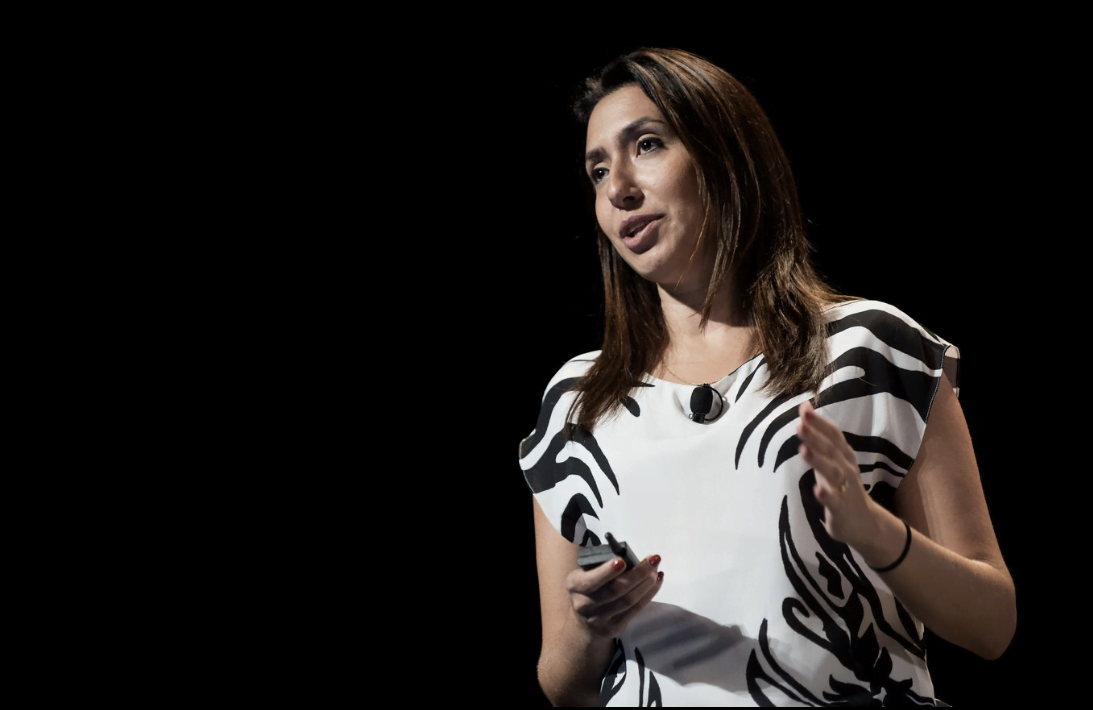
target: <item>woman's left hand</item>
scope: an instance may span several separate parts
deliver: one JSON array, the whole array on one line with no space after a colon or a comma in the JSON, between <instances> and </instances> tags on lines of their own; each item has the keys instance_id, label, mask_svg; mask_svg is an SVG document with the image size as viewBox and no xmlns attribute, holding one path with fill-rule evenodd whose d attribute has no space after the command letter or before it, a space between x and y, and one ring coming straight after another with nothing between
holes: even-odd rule
<instances>
[{"instance_id":1,"label":"woman's left hand","mask_svg":"<svg viewBox=\"0 0 1093 710\"><path fill-rule=\"evenodd\" d=\"M841 429L832 422L816 413L810 402L806 401L799 406L799 421L797 433L800 440L799 453L814 470L816 479L813 492L818 502L824 507L826 528L833 539L854 546L855 542L866 539L875 522L871 508L874 504L862 485L856 453L847 442Z\"/></svg>"}]
</instances>

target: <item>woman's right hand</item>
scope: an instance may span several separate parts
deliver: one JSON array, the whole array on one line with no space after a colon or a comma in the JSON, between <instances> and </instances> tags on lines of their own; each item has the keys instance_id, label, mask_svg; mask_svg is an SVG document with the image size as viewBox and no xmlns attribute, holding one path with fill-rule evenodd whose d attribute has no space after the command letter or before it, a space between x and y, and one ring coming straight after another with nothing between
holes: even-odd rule
<instances>
[{"instance_id":1,"label":"woman's right hand","mask_svg":"<svg viewBox=\"0 0 1093 710\"><path fill-rule=\"evenodd\" d=\"M589 570L578 568L571 571L567 577L567 587L574 612L594 635L606 638L613 638L619 636L633 617L648 605L661 587L664 574L656 569L661 560L660 555L651 555L627 571L625 562L620 558L609 560Z\"/></svg>"},{"instance_id":2,"label":"woman's right hand","mask_svg":"<svg viewBox=\"0 0 1093 710\"><path fill-rule=\"evenodd\" d=\"M580 546L561 534L533 497L537 571L542 624L541 647L537 670L540 687L555 707L597 706L606 671L616 651L616 639L659 591L663 580L656 567L662 561L656 554L641 560L629 571L621 558L613 557L594 568L583 570L579 565Z\"/></svg>"}]
</instances>

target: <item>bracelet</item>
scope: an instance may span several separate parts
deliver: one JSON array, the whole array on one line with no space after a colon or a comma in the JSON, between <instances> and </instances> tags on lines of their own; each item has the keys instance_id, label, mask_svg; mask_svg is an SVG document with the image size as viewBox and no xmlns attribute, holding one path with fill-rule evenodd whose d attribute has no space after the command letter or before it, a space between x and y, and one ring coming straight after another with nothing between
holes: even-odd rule
<instances>
[{"instance_id":1,"label":"bracelet","mask_svg":"<svg viewBox=\"0 0 1093 710\"><path fill-rule=\"evenodd\" d=\"M906 528L906 533L907 533L905 545L899 557L891 564L880 568L876 568L869 565L870 569L878 573L890 571L899 565L905 558L910 548L911 544L912 534L910 525L905 521L903 521Z\"/></svg>"}]
</instances>

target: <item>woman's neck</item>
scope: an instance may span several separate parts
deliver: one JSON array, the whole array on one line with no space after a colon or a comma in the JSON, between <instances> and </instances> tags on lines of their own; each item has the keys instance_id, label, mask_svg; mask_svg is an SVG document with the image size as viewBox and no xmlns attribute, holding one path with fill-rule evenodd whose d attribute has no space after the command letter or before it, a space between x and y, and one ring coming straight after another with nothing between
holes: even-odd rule
<instances>
[{"instance_id":1,"label":"woman's neck","mask_svg":"<svg viewBox=\"0 0 1093 710\"><path fill-rule=\"evenodd\" d=\"M688 384L717 381L757 354L758 347L750 320L734 303L726 292L715 296L708 321L703 325L701 309L706 292L672 293L661 290L661 306L670 340L661 362L659 376L670 381L683 381Z\"/></svg>"}]
</instances>

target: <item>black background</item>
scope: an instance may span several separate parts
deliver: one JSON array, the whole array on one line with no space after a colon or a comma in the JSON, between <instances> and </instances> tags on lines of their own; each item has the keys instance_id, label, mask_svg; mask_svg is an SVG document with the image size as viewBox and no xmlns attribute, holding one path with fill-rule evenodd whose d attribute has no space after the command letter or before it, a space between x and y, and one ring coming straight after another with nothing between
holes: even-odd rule
<instances>
[{"instance_id":1,"label":"black background","mask_svg":"<svg viewBox=\"0 0 1093 710\"><path fill-rule=\"evenodd\" d=\"M962 349L962 398L997 534L1017 588L1018 629L1006 655L990 663L933 638L928 649L938 694L953 705L1058 696L1084 681L1072 643L1084 641L1085 514L1084 349L1087 219L1084 98L1089 83L1066 28L1086 26L1061 15L930 15L887 7L888 16L775 10L760 17L726 4L713 16L660 7L655 16L611 5L629 17L565 17L548 7L521 19L460 7L360 18L297 11L206 20L214 40L200 33L164 48L168 67L116 48L117 72L64 62L120 89L85 103L46 83L70 107L56 114L66 126L97 115L147 159L179 176L178 186L134 171L149 204L102 182L116 199L151 209L170 231L163 265L184 269L183 284L168 283L172 304L198 303L165 346L182 364L140 382L157 398L161 383L212 381L182 448L204 457L191 490L224 510L226 536L214 535L222 566L193 555L198 572L214 572L195 600L188 596L148 626L158 638L177 643L157 622L213 615L179 668L186 687L254 665L242 692L299 687L309 698L333 690L368 696L393 690L413 699L545 705L534 676L540 641L531 498L518 463L518 443L533 430L545 384L566 358L598 347L598 268L566 102L577 80L619 52L642 44L692 49L727 68L758 96L789 154L821 270L844 292L891 302ZM124 326L139 338L165 315L140 289L125 294L158 312ZM112 153L111 133L69 131L65 137ZM201 448L235 439L233 459ZM195 518L177 533L204 532L208 519ZM682 32L662 29L666 15L688 26ZM126 363L144 351L109 349ZM169 661L135 646L157 669ZM166 194L179 200L166 213L156 209ZM162 241L150 218L146 245ZM144 40L155 46L162 37L148 25ZM168 98L148 104L150 86ZM158 260L143 273L161 279Z\"/></svg>"},{"instance_id":2,"label":"black background","mask_svg":"<svg viewBox=\"0 0 1093 710\"><path fill-rule=\"evenodd\" d=\"M534 677L540 639L530 494L518 466L518 442L533 429L546 381L568 357L599 347L598 267L566 103L575 82L604 60L640 44L679 47L704 55L740 78L765 108L791 161L820 269L842 292L891 302L961 349L963 364L961 395L998 540L1017 587L1018 629L1012 644L1002 658L988 662L931 635L927 649L938 696L953 704L1034 698L1044 682L1041 668L1059 659L1059 620L1050 610L1055 578L1037 573L1039 528L1049 519L1049 485L1029 486L1030 479L1044 481L1043 444L1055 431L1053 394L1029 377L1041 369L1038 347L1049 327L1037 309L1059 285L1058 253L1049 247L1072 227L1062 222L1066 161L1058 147L1069 140L1062 116L1071 88L1059 75L1071 65L1040 43L1036 49L1006 36L870 36L826 33L787 40L729 35L702 42L685 33L647 32L638 40L522 43L502 52L485 52L481 96L456 109L471 128L475 167L465 186L458 171L443 176L469 206L452 255L476 252L479 266L456 276L468 308L461 308L459 348L473 345L478 410L456 426L473 438L474 489L455 524L489 527L484 579L474 573L473 554L464 569L477 601L452 630L471 648L480 640L492 650L468 660L467 678L488 672L487 692L502 692L515 703L546 705Z\"/></svg>"}]
</instances>

